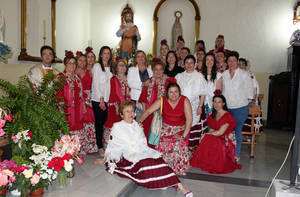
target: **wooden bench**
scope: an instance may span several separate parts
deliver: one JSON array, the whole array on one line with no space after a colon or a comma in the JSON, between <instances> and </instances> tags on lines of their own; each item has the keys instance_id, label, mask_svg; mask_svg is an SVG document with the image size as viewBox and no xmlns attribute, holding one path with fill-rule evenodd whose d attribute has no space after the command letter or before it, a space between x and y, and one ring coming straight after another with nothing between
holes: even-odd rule
<instances>
[{"instance_id":1,"label":"wooden bench","mask_svg":"<svg viewBox=\"0 0 300 197\"><path fill-rule=\"evenodd\" d=\"M260 105L263 98L263 94L260 94L258 97L258 101L259 105L249 106L249 115L251 115L251 127L250 131L242 131L242 134L245 135L251 136L251 140L250 142L246 141L241 142L244 144L247 144L251 146L250 157L250 158L254 158L255 151L256 137L262 135L262 132L255 132L255 126L254 128L255 122L255 117L260 115L261 113L261 107Z\"/></svg>"}]
</instances>

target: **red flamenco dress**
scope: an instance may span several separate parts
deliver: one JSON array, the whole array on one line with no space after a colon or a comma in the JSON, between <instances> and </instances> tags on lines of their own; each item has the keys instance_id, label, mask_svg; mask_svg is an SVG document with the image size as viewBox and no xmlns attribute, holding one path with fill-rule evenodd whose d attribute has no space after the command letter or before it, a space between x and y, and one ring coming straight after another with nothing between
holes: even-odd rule
<instances>
[{"instance_id":1,"label":"red flamenco dress","mask_svg":"<svg viewBox=\"0 0 300 197\"><path fill-rule=\"evenodd\" d=\"M232 115L228 111L218 120L217 120L211 116L208 117L207 122L209 127L215 130L219 130L221 126L227 123L229 124L229 126L222 136L216 136L209 134L205 134L202 138L199 145L195 151L190 161L191 166L201 169L210 173L217 174L221 174L230 173L237 169L241 169L241 165L236 163L235 156L235 148L236 144L234 132L234 127L236 126L236 122Z\"/></svg>"},{"instance_id":2,"label":"red flamenco dress","mask_svg":"<svg viewBox=\"0 0 300 197\"><path fill-rule=\"evenodd\" d=\"M155 78L151 77L149 80L149 85L144 87L143 86L142 92L140 96L139 101L140 103L145 104L145 110L149 108L156 100L161 98L164 94L167 86L170 82L176 82L176 79L172 77L167 79L165 78L164 78L158 83L159 84L155 83ZM143 122L143 124L144 132L148 143L148 138L149 132L151 125L153 117L153 113L147 117Z\"/></svg>"},{"instance_id":3,"label":"red flamenco dress","mask_svg":"<svg viewBox=\"0 0 300 197\"><path fill-rule=\"evenodd\" d=\"M91 92L92 80L92 76L89 70L87 70L82 78L79 74L80 79L82 84L83 91L84 105L85 103L86 112L84 115L83 119L84 131L82 134L83 140L83 146L82 144L81 150L85 153L90 153L97 152L98 148L96 144L95 125L95 121L91 100Z\"/></svg>"},{"instance_id":4,"label":"red flamenco dress","mask_svg":"<svg viewBox=\"0 0 300 197\"><path fill-rule=\"evenodd\" d=\"M184 102L186 98L185 96L181 96L175 108L171 106L165 97L162 97L163 99L162 122L163 121L160 141L156 149L157 150L162 153L164 159L177 175L178 174L184 175L189 167L189 159L190 157L188 149L188 136L184 139L177 140L174 136L175 134L182 135L184 134L186 120L184 110Z\"/></svg>"},{"instance_id":5,"label":"red flamenco dress","mask_svg":"<svg viewBox=\"0 0 300 197\"><path fill-rule=\"evenodd\" d=\"M57 92L56 96L63 99L60 99L59 103L64 105L64 112L66 115L66 119L69 124L70 130L70 134L72 135L76 135L79 137L81 146L83 145L83 140L82 133L84 132L83 119L83 112L84 100L82 92L82 84L78 76L74 74L74 79L73 79L67 75L65 71L63 72L58 74L58 77L65 77L65 83L63 87L59 90Z\"/></svg>"},{"instance_id":6,"label":"red flamenco dress","mask_svg":"<svg viewBox=\"0 0 300 197\"><path fill-rule=\"evenodd\" d=\"M121 103L125 101L129 101L131 100L130 93L130 89L128 85L127 79L124 80L117 74L110 79L110 95L108 103L108 107L107 112L108 110L108 115L107 120L104 125L104 129L103 140L104 148L106 148L107 144L113 124L122 120L120 116L119 117L118 109Z\"/></svg>"}]
</instances>

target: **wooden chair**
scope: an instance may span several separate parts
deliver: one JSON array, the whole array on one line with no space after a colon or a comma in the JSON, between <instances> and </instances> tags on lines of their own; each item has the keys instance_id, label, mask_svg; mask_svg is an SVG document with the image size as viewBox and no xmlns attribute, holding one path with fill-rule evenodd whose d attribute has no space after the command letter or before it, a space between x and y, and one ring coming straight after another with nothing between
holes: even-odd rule
<instances>
[{"instance_id":1,"label":"wooden chair","mask_svg":"<svg viewBox=\"0 0 300 197\"><path fill-rule=\"evenodd\" d=\"M251 115L251 127L250 131L242 131L242 134L245 135L251 136L251 140L250 142L246 141L241 143L245 144L249 144L251 147L250 158L254 158L255 148L256 140L256 136L259 136L263 134L260 132L255 132L254 126L255 124L255 117L261 114L261 107L260 105L264 95L263 94L259 94L258 97L258 101L259 105L249 106L249 115Z\"/></svg>"}]
</instances>

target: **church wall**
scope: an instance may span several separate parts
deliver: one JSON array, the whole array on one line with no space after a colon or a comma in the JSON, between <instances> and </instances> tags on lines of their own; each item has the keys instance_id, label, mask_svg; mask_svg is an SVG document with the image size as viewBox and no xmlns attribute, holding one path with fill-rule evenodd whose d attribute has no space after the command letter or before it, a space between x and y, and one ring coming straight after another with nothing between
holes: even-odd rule
<instances>
[{"instance_id":1,"label":"church wall","mask_svg":"<svg viewBox=\"0 0 300 197\"><path fill-rule=\"evenodd\" d=\"M224 1L214 0L196 0L199 6L201 18L200 31L200 38L206 41L207 49L213 48L216 35L221 34L225 35L225 44L226 48L239 51L241 56L245 57L251 61L252 68L260 85L261 92L265 96L263 102L263 118L266 119L267 109L269 75L280 72L285 70L287 60L286 55L289 39L295 27L292 23L293 7L296 0L254 0L250 1L244 0L228 0ZM57 0L57 4L62 6L57 8L58 19L60 12L67 14L57 20L57 48L58 56L62 58L65 49L78 50L76 49L84 50L87 44L92 44L97 55L101 46L108 45L113 48L117 47L120 39L115 36L120 24L120 14L127 1L123 0L84 0L85 4L79 0ZM5 40L13 48L13 54L6 63L0 61L0 77L11 81L16 82L19 76L26 74L29 68L36 63L16 61L20 51L21 40L20 25L20 12L21 6L19 0L5 0L0 2L0 7L3 11L6 23ZM128 2L133 8L135 15L135 23L139 28L142 38L138 47L148 53L152 51L153 22L153 12L155 7L159 0L129 0ZM39 37L36 42L31 42L28 50L30 50L34 53L38 52L41 45L41 40ZM43 17L41 20L32 26L32 30L38 31L37 35L40 35L42 31L42 23ZM38 13L41 15L48 4L43 1L39 1L41 9ZM50 35L49 29L50 19L45 18L47 26L47 38ZM187 4L189 7L181 8L183 11L190 10L190 4ZM175 22L173 17L171 23L166 25L170 26ZM46 43L51 43L51 40L46 39ZM193 48L192 44L186 44L191 48ZM192 27L194 24L194 19L192 19ZM168 5L173 0L169 0ZM167 11L171 7L166 7ZM64 69L61 65L59 69ZM74 32L77 34L70 34Z\"/></svg>"}]
</instances>

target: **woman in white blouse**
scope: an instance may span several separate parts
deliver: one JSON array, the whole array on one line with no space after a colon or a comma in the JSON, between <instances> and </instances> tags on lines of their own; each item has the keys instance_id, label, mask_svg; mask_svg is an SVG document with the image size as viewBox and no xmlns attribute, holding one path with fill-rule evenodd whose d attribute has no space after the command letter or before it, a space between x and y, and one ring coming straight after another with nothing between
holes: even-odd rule
<instances>
[{"instance_id":1,"label":"woman in white blouse","mask_svg":"<svg viewBox=\"0 0 300 197\"><path fill-rule=\"evenodd\" d=\"M218 90L222 91L222 74L219 72L217 72L217 68L216 61L215 57L213 53L207 53L204 58L201 72L203 75L206 82L206 89L205 106L205 110L207 114L207 118L208 116L212 112L213 104L213 98L216 92L214 91Z\"/></svg>"},{"instance_id":2,"label":"woman in white blouse","mask_svg":"<svg viewBox=\"0 0 300 197\"><path fill-rule=\"evenodd\" d=\"M148 68L147 60L146 59L146 55L144 51L138 50L135 55L134 60L134 66L129 68L127 78L128 84L131 89L131 100L136 102L137 106L136 107L136 118L138 121L140 117L143 109L141 104L137 102L139 99L142 89L142 87L146 86L148 83L148 79L153 76L152 75L152 71L150 67Z\"/></svg>"},{"instance_id":3,"label":"woman in white blouse","mask_svg":"<svg viewBox=\"0 0 300 197\"><path fill-rule=\"evenodd\" d=\"M192 149L198 145L200 140L201 134L206 128L201 123L200 119L202 112L202 107L204 103L205 95L205 89L206 83L204 79L202 74L201 74L195 70L195 57L192 55L188 55L184 60L185 72L177 74L175 78L176 78L177 82L181 89L182 95L186 96L189 100L191 104L192 108L192 113L193 117L192 126L190 131L189 142L189 148Z\"/></svg>"},{"instance_id":4,"label":"woman in white blouse","mask_svg":"<svg viewBox=\"0 0 300 197\"><path fill-rule=\"evenodd\" d=\"M235 135L237 143L236 146L236 150L235 154L236 156L236 160L239 161L240 157L240 152L242 141L242 136L241 132L243 124L247 118L249 111L249 102L252 102L254 96L253 91L253 87L250 76L248 72L239 68L238 65L239 54L235 51L231 51L228 55L227 63L229 67L229 70L224 71L222 75L223 79L223 94L226 98L229 110L228 110L236 120Z\"/></svg>"},{"instance_id":5,"label":"woman in white blouse","mask_svg":"<svg viewBox=\"0 0 300 197\"><path fill-rule=\"evenodd\" d=\"M99 62L94 65L92 71L93 75L92 88L92 92L91 96L93 109L95 118L96 139L99 152L100 156L104 158L104 152L102 139L103 133L103 126L107 118L107 103L109 98L110 92L110 78L112 77L111 68L112 56L110 48L108 46L104 46L100 49L99 56Z\"/></svg>"}]
</instances>

